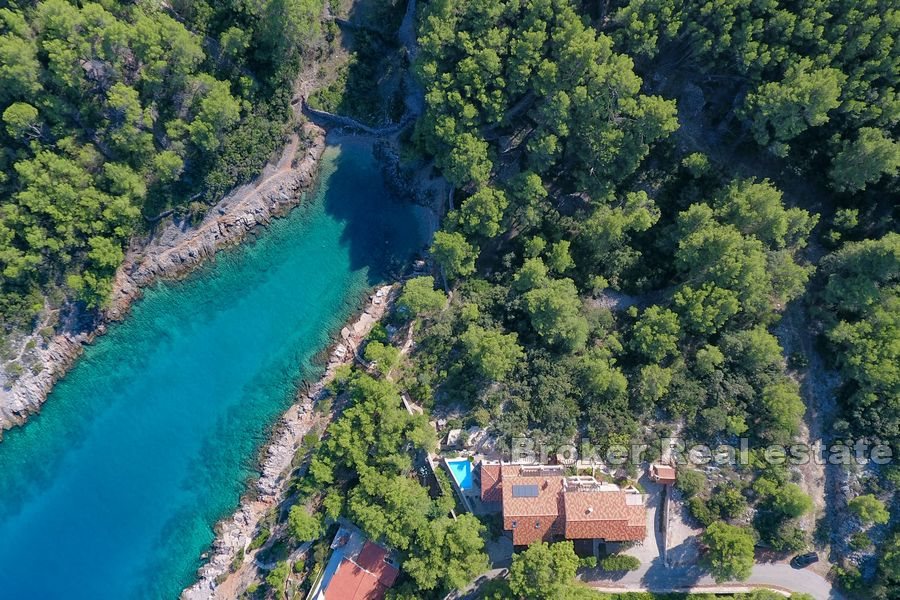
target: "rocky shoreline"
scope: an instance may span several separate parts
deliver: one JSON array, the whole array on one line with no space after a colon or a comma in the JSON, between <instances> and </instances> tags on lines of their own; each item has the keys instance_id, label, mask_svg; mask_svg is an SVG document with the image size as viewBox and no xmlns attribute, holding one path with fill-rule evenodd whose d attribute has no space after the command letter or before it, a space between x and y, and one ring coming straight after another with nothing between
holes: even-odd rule
<instances>
[{"instance_id":1,"label":"rocky shoreline","mask_svg":"<svg viewBox=\"0 0 900 600\"><path fill-rule=\"evenodd\" d=\"M231 564L249 544L260 522L272 507L279 502L289 480L293 458L300 447L304 436L311 431L316 422L314 411L315 404L327 394L325 387L333 378L338 367L353 362L358 347L374 326L387 312L395 299L397 287L393 284L380 287L370 296L366 305L354 321L340 330L340 336L331 347L325 372L321 379L309 388L298 392L297 400L282 416L265 448L260 467L261 475L254 487L255 493L245 494L235 512L218 523L216 527L217 536L213 543L208 560L198 571L198 581L182 592L182 600L203 600L211 598L231 598L231 594L217 591L233 588L227 581L222 586L222 578L231 573Z\"/></svg>"},{"instance_id":2,"label":"rocky shoreline","mask_svg":"<svg viewBox=\"0 0 900 600\"><path fill-rule=\"evenodd\" d=\"M123 319L133 302L140 297L142 288L162 279L175 279L183 277L216 254L220 249L237 244L259 225L267 225L273 218L282 216L302 201L304 195L315 183L319 161L326 145L324 130L311 123L303 123L300 132L292 135L278 162L267 166L259 178L234 190L213 207L196 228L172 223L146 240L136 243L129 251L115 278L110 305L99 317L88 323L68 326L45 342L36 331L22 343L34 342L34 352L43 368L37 373L28 371L10 386L0 389L0 432L23 424L31 414L38 412L56 382L69 370L86 345L106 331L108 323Z\"/></svg>"}]
</instances>

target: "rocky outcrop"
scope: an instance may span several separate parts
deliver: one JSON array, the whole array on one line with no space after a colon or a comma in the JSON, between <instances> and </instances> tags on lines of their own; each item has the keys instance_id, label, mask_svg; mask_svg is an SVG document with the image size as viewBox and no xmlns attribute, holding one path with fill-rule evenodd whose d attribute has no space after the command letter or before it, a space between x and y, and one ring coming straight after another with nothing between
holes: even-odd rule
<instances>
[{"instance_id":1,"label":"rocky outcrop","mask_svg":"<svg viewBox=\"0 0 900 600\"><path fill-rule=\"evenodd\" d=\"M0 394L0 431L23 423L29 414L36 412L56 381L72 364L81 352L83 344L90 342L94 336L93 331L74 334L67 333L55 336L45 345L37 346L35 350L39 363L45 366L38 374L26 373L8 390L4 389Z\"/></svg>"},{"instance_id":2,"label":"rocky outcrop","mask_svg":"<svg viewBox=\"0 0 900 600\"><path fill-rule=\"evenodd\" d=\"M56 381L66 373L85 345L104 332L106 322L122 319L127 313L133 301L140 296L142 288L159 279L173 279L183 277L223 248L240 242L254 229L285 213L300 202L304 193L313 186L319 160L325 147L325 131L308 122L300 135L293 135L278 163L269 166L257 180L236 189L210 210L199 226L191 227L185 223L172 223L129 251L116 276L109 306L102 315L88 323L68 327L45 343L37 333L27 338L36 341L34 352L43 368L37 372L27 371L15 382L0 389L0 432L23 423L29 415L39 410Z\"/></svg>"},{"instance_id":3,"label":"rocky outcrop","mask_svg":"<svg viewBox=\"0 0 900 600\"><path fill-rule=\"evenodd\" d=\"M326 395L325 387L333 378L338 367L352 362L358 346L388 310L395 296L393 286L387 285L380 288L370 298L365 308L351 324L341 330L339 339L332 347L325 373L321 379L307 390L299 394L296 403L282 416L267 447L260 465L261 475L255 486L255 493L245 497L234 514L217 525L217 535L208 560L198 571L198 581L182 593L182 600L205 600L210 598L229 597L230 593L218 594L220 584L229 573L236 557L241 556L251 541L260 522L269 510L279 502L290 479L292 462L306 434L310 432L319 420L328 420L331 416L317 417L313 411L315 403Z\"/></svg>"}]
</instances>

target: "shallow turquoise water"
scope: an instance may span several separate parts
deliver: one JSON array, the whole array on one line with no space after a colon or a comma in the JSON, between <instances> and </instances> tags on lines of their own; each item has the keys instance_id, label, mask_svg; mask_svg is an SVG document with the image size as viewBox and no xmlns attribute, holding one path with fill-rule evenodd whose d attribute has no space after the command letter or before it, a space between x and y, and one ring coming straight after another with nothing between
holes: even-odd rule
<instances>
[{"instance_id":1,"label":"shallow turquoise water","mask_svg":"<svg viewBox=\"0 0 900 600\"><path fill-rule=\"evenodd\" d=\"M88 349L68 376L57 385L42 412L22 428L9 432L0 446L0 598L78 599L175 598L190 583L213 536L213 524L236 507L269 426L291 401L300 378L313 379L321 372L312 360L357 304L364 290L382 279L392 263L405 260L423 243L411 208L391 201L366 145L348 144L327 151L317 198L276 223L256 242L219 255L218 261L183 283L157 285L135 306L131 315Z\"/></svg>"}]
</instances>

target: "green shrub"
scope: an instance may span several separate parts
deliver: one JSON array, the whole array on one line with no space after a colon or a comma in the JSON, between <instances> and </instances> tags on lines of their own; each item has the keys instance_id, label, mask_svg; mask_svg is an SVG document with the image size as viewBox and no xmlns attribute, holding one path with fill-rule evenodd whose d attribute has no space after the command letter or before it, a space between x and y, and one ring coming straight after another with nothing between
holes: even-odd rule
<instances>
[{"instance_id":1,"label":"green shrub","mask_svg":"<svg viewBox=\"0 0 900 600\"><path fill-rule=\"evenodd\" d=\"M6 366L7 377L12 381L15 381L19 379L24 372L24 367L19 362L13 362Z\"/></svg>"},{"instance_id":2,"label":"green shrub","mask_svg":"<svg viewBox=\"0 0 900 600\"><path fill-rule=\"evenodd\" d=\"M290 510L288 520L288 528L292 536L300 542L313 541L321 537L323 533L323 527L321 517L317 514L311 514L304 505L293 505Z\"/></svg>"},{"instance_id":3,"label":"green shrub","mask_svg":"<svg viewBox=\"0 0 900 600\"><path fill-rule=\"evenodd\" d=\"M268 540L271 534L270 529L263 529L252 539L248 547L248 551L252 551L257 549L263 546Z\"/></svg>"},{"instance_id":4,"label":"green shrub","mask_svg":"<svg viewBox=\"0 0 900 600\"><path fill-rule=\"evenodd\" d=\"M704 500L698 496L694 496L688 502L688 507L692 516L703 525L707 526L716 520L717 516L711 511Z\"/></svg>"},{"instance_id":5,"label":"green shrub","mask_svg":"<svg viewBox=\"0 0 900 600\"><path fill-rule=\"evenodd\" d=\"M677 472L676 487L684 494L685 498L691 498L704 489L707 483L707 480L704 474L696 470L682 469Z\"/></svg>"},{"instance_id":6,"label":"green shrub","mask_svg":"<svg viewBox=\"0 0 900 600\"><path fill-rule=\"evenodd\" d=\"M606 571L612 572L629 571L633 571L640 568L640 560L635 557L629 555L613 554L602 559L599 563L600 568Z\"/></svg>"},{"instance_id":7,"label":"green shrub","mask_svg":"<svg viewBox=\"0 0 900 600\"><path fill-rule=\"evenodd\" d=\"M850 539L850 546L853 550L862 551L868 549L872 544L871 538L864 532L860 531L853 534Z\"/></svg>"}]
</instances>

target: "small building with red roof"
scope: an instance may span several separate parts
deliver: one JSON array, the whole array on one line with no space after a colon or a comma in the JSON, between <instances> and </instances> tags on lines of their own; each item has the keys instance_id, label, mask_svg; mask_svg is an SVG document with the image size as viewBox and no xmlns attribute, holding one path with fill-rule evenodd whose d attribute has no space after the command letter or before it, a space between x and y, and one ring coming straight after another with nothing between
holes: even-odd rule
<instances>
[{"instance_id":1,"label":"small building with red roof","mask_svg":"<svg viewBox=\"0 0 900 600\"><path fill-rule=\"evenodd\" d=\"M676 475L677 475L675 467L667 464L654 463L649 466L649 476L651 480L662 485L670 485L676 483Z\"/></svg>"},{"instance_id":2,"label":"small building with red roof","mask_svg":"<svg viewBox=\"0 0 900 600\"><path fill-rule=\"evenodd\" d=\"M354 527L345 525L340 528L331 545L333 553L320 579L314 587L308 598L318 600L384 600L388 589L393 585L399 575L399 571L388 550L381 546L366 539L360 531Z\"/></svg>"}]
</instances>

